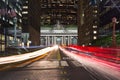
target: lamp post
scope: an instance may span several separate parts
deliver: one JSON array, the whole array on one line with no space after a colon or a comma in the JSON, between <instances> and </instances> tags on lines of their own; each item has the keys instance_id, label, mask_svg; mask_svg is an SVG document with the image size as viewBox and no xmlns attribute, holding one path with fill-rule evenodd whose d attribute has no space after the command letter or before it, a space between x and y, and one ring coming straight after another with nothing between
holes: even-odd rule
<instances>
[{"instance_id":1,"label":"lamp post","mask_svg":"<svg viewBox=\"0 0 120 80\"><path fill-rule=\"evenodd\" d=\"M115 32L116 27L115 29L116 25L117 20L116 17L113 17L112 20L113 26L112 39L112 46L115 47L116 47L116 32L115 34L116 30Z\"/></svg>"},{"instance_id":2,"label":"lamp post","mask_svg":"<svg viewBox=\"0 0 120 80\"><path fill-rule=\"evenodd\" d=\"M16 45L17 33L17 17L14 17L14 44Z\"/></svg>"}]
</instances>

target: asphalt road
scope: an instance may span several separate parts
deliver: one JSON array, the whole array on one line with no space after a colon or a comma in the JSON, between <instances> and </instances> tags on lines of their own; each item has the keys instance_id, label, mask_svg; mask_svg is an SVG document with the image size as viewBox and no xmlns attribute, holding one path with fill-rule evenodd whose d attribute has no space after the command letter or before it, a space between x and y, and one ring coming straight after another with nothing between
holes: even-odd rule
<instances>
[{"instance_id":1,"label":"asphalt road","mask_svg":"<svg viewBox=\"0 0 120 80\"><path fill-rule=\"evenodd\" d=\"M101 77L96 76L93 74L90 73L92 72L87 71L87 69L83 67L83 65L79 63L78 62L71 59L63 54L62 52L58 51L54 51L49 54L43 59L41 59L33 63L26 65L22 66L18 66L17 68L7 71L4 71L0 72L0 80L108 80Z\"/></svg>"}]
</instances>

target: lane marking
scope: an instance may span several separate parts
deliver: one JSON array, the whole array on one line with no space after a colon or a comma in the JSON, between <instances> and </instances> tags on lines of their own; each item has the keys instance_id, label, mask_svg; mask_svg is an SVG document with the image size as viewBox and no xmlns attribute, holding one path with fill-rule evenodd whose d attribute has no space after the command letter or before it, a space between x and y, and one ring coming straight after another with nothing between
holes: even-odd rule
<instances>
[{"instance_id":1,"label":"lane marking","mask_svg":"<svg viewBox=\"0 0 120 80\"><path fill-rule=\"evenodd\" d=\"M58 52L57 59L60 60L61 60L61 57L59 49Z\"/></svg>"}]
</instances>

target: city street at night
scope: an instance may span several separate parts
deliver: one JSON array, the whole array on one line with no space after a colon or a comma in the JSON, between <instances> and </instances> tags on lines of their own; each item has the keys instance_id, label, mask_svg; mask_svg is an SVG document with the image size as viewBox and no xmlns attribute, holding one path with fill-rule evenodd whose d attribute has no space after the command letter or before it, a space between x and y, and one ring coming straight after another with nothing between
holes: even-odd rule
<instances>
[{"instance_id":1,"label":"city street at night","mask_svg":"<svg viewBox=\"0 0 120 80\"><path fill-rule=\"evenodd\" d=\"M0 0L0 80L120 80L120 0Z\"/></svg>"},{"instance_id":2,"label":"city street at night","mask_svg":"<svg viewBox=\"0 0 120 80\"><path fill-rule=\"evenodd\" d=\"M98 58L98 60L96 59L90 58L85 57L85 60L80 62L74 59L78 56L81 60L82 59L82 56L74 54L74 53L70 55L74 55L75 58L71 57L69 57L65 54L62 52L64 52L63 47L60 51L60 49L56 49L49 52L49 54L47 51L47 55L43 58L40 58L39 60L32 62L31 61L33 60L27 61L31 63L25 63L27 64L22 63L18 65L19 64L15 64L14 63L14 68L12 63L11 65L11 68L0 72L0 79L3 80L35 80L82 80L80 79L85 80L119 80L117 75L115 76L108 75L105 73L109 68L112 69L112 67L113 66L108 65L107 63L103 63L104 61L102 63L102 65ZM103 68L105 72L99 71L99 67ZM115 74L120 72L118 71L114 71L113 73L115 72ZM90 60L85 63L84 63L86 59ZM94 67L93 67L91 67L91 64L95 64L94 65ZM95 66L99 66L98 68L94 68ZM120 65L115 66L115 64L113 67L115 67L119 66ZM89 61L91 61L94 60L94 62L89 62ZM88 62L90 63L88 65ZM29 52L28 54L30 54ZM87 65L85 65L86 63Z\"/></svg>"}]
</instances>

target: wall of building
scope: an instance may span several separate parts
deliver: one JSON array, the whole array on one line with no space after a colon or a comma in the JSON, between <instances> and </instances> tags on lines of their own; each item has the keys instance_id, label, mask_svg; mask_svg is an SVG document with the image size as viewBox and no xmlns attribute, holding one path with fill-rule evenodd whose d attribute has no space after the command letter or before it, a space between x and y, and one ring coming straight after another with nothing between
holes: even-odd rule
<instances>
[{"instance_id":1,"label":"wall of building","mask_svg":"<svg viewBox=\"0 0 120 80\"><path fill-rule=\"evenodd\" d=\"M79 8L78 9L78 44L81 45L91 45L92 40L93 40L97 39L98 33L98 23L99 25L98 20L99 22L98 17L98 5L97 4L95 5L90 5L90 1L89 0L85 0L83 1L79 1L78 4Z\"/></svg>"},{"instance_id":2,"label":"wall of building","mask_svg":"<svg viewBox=\"0 0 120 80\"><path fill-rule=\"evenodd\" d=\"M22 21L21 19L22 13L21 15L22 7L21 9L22 3L22 1L20 0L12 1L14 0L1 0L0 3L0 51L5 51L5 47L9 46L8 45L8 40L10 37L14 37L15 36L11 33L9 33L9 28L15 29L14 28L15 24L14 19L15 16L17 18L17 22L16 23L17 27L15 28L20 29L21 29L21 25Z\"/></svg>"},{"instance_id":3,"label":"wall of building","mask_svg":"<svg viewBox=\"0 0 120 80\"><path fill-rule=\"evenodd\" d=\"M23 28L22 26L23 30L22 29L23 33L27 33L31 36L29 36L29 40L32 42L31 45L40 45L40 37L39 39L40 35L40 18L41 14L39 13L41 13L40 9L41 11L40 4L40 0L24 0L23 9L22 13L23 17L22 16L23 24Z\"/></svg>"},{"instance_id":4,"label":"wall of building","mask_svg":"<svg viewBox=\"0 0 120 80\"><path fill-rule=\"evenodd\" d=\"M99 5L99 17L100 21L99 24L100 22L99 27L99 33L98 40L93 41L94 45L101 45L108 46L112 46L112 37L113 27L112 18L115 17L116 17L117 21L118 22L120 21L120 8L118 6L120 5L120 1L116 0L113 0L113 3L111 0L107 1L108 0L102 0ZM115 28L116 34L117 35L120 33L120 26L119 28L120 24L120 23L118 23L116 23L116 28L115 26L116 30ZM117 41L116 39L117 44L119 44L119 36L117 36L116 37ZM115 6L113 6L114 3Z\"/></svg>"}]
</instances>

